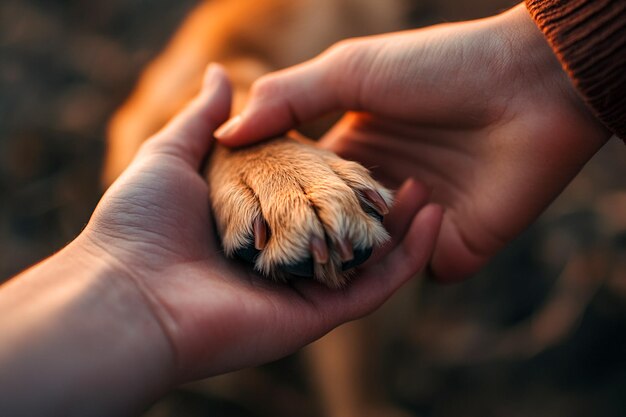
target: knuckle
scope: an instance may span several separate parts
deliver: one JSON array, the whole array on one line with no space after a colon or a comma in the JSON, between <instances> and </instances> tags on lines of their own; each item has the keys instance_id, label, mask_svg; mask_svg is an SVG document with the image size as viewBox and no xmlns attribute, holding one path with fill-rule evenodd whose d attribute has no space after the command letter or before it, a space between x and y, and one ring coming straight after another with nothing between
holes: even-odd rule
<instances>
[{"instance_id":1,"label":"knuckle","mask_svg":"<svg viewBox=\"0 0 626 417\"><path fill-rule=\"evenodd\" d=\"M333 45L327 50L327 54L333 56L337 56L341 57L347 53L351 53L355 50L356 46L356 41L353 39L345 39L338 42Z\"/></svg>"},{"instance_id":2,"label":"knuckle","mask_svg":"<svg viewBox=\"0 0 626 417\"><path fill-rule=\"evenodd\" d=\"M254 82L251 88L251 95L259 97L270 97L274 95L279 93L280 89L280 84L275 76L271 75L264 75Z\"/></svg>"},{"instance_id":3,"label":"knuckle","mask_svg":"<svg viewBox=\"0 0 626 417\"><path fill-rule=\"evenodd\" d=\"M366 51L366 45L367 41L361 38L352 38L339 41L328 49L325 54L326 58L336 62L350 62L359 57Z\"/></svg>"}]
</instances>

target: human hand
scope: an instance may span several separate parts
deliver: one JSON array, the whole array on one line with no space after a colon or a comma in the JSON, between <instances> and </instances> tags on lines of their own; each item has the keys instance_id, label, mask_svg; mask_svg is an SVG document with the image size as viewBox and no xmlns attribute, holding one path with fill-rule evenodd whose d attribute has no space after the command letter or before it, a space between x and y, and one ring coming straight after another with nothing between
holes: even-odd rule
<instances>
[{"instance_id":1,"label":"human hand","mask_svg":"<svg viewBox=\"0 0 626 417\"><path fill-rule=\"evenodd\" d=\"M238 146L280 133L331 111L346 110L351 111L322 138L320 145L373 168L380 179L392 186L409 177L415 177L433 189L432 199L445 207L445 215L431 263L431 271L443 281L462 278L478 270L500 249L533 221L570 181L611 134L592 116L580 98L542 35L522 4L509 11L491 18L342 42L314 60L261 78L253 86L250 101L239 116L217 131L216 135L225 145Z\"/></svg>"},{"instance_id":2,"label":"human hand","mask_svg":"<svg viewBox=\"0 0 626 417\"><path fill-rule=\"evenodd\" d=\"M435 206L425 207L426 191L410 181L401 190L387 226L393 241L376 254L377 260L360 269L352 285L340 291L329 290L311 281L295 281L287 285L267 281L246 267L225 258L218 243L210 214L207 184L198 172L211 144L211 132L228 117L231 93L223 71L215 65L208 73L201 94L164 129L146 142L129 168L109 189L98 206L82 238L117 267L124 278L134 283L145 300L171 345L176 367L174 374L179 381L216 374L277 359L320 337L340 323L360 317L376 308L403 283L423 268L430 256L441 217L440 209Z\"/></svg>"},{"instance_id":3,"label":"human hand","mask_svg":"<svg viewBox=\"0 0 626 417\"><path fill-rule=\"evenodd\" d=\"M179 116L144 144L130 166L104 195L85 230L68 247L0 287L0 332L4 337L0 349L0 414L41 415L65 415L70 411L83 415L125 415L140 408L167 389L179 383L277 359L318 338L341 323L363 316L383 303L400 286L424 267L431 254L442 216L440 207L426 204L426 190L410 180L399 191L387 225L392 241L374 253L370 261L359 268L352 284L341 290L331 290L307 279L284 284L267 281L246 267L225 258L217 241L209 208L207 185L199 171L211 144L213 129L228 117L231 91L224 72L218 65L207 71L202 91Z\"/></svg>"}]
</instances>

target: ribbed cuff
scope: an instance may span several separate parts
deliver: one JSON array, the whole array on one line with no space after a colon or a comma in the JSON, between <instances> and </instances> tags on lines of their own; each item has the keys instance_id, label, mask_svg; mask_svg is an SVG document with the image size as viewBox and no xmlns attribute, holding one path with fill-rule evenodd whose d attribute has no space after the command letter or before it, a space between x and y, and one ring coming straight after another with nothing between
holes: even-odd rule
<instances>
[{"instance_id":1,"label":"ribbed cuff","mask_svg":"<svg viewBox=\"0 0 626 417\"><path fill-rule=\"evenodd\" d=\"M596 115L609 129L622 139L626 139L626 0L526 0L526 5L532 17L542 31L577 88Z\"/></svg>"}]
</instances>

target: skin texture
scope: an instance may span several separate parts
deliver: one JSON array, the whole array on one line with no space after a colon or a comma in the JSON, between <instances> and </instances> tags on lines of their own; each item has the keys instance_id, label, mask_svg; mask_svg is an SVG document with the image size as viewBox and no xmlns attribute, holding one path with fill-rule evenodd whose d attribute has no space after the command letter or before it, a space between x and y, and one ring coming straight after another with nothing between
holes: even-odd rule
<instances>
[{"instance_id":1,"label":"skin texture","mask_svg":"<svg viewBox=\"0 0 626 417\"><path fill-rule=\"evenodd\" d=\"M178 383L271 361L294 351L342 323L363 316L383 303L395 290L425 266L431 254L442 216L441 207L426 204L428 192L413 181L407 181L398 193L387 227L392 239L373 255L372 261L359 268L353 284L335 292L312 281L294 281L289 285L268 282L252 272L249 268L225 259L216 238L209 209L208 186L198 171L210 147L213 129L228 117L231 91L222 67L212 66L207 72L201 93L161 131L144 143L130 166L105 194L84 231L63 250L0 287L0 411L1 415L88 415L131 415Z\"/></svg>"},{"instance_id":2,"label":"skin texture","mask_svg":"<svg viewBox=\"0 0 626 417\"><path fill-rule=\"evenodd\" d=\"M229 147L247 144L280 133L332 111L343 110L348 112L322 139L321 146L372 168L386 186L392 187L409 177L414 177L433 190L432 199L445 207L445 215L430 268L436 278L446 281L461 279L477 271L499 250L531 223L562 190L611 135L595 118L579 97L549 46L522 4L509 11L491 18L341 42L313 60L263 77L253 85L250 99L243 111L216 132L216 137Z\"/></svg>"}]
</instances>

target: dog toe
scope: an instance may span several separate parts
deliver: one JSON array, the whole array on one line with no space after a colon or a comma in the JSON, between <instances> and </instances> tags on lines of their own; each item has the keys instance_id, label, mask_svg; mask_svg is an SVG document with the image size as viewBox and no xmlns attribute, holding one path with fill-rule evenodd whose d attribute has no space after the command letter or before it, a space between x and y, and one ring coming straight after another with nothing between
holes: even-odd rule
<instances>
[{"instance_id":1,"label":"dog toe","mask_svg":"<svg viewBox=\"0 0 626 417\"><path fill-rule=\"evenodd\" d=\"M353 162L343 160L330 153L305 144L286 139L280 139L240 151L228 153L226 158L212 164L209 177L213 208L226 254L254 264L255 269L264 275L281 280L294 276L312 278L330 287L342 287L348 280L347 271L365 262L370 256L374 247L383 243L389 237L382 225L383 216L388 213L391 202L391 193L371 178L368 170Z\"/></svg>"}]
</instances>

